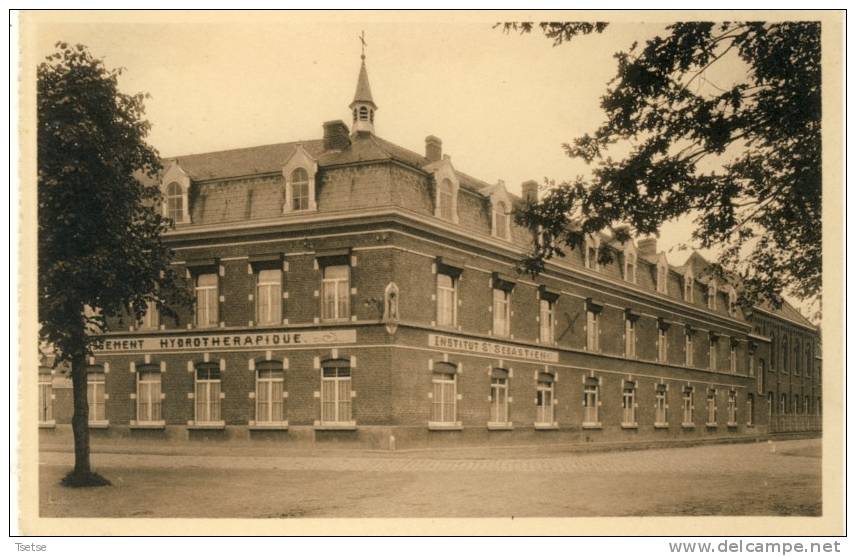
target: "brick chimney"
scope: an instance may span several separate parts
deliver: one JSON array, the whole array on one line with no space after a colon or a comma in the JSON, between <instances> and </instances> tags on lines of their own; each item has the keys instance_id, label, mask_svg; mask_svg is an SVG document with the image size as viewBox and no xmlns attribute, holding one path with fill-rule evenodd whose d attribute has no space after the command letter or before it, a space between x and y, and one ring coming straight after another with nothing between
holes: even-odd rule
<instances>
[{"instance_id":1,"label":"brick chimney","mask_svg":"<svg viewBox=\"0 0 856 556\"><path fill-rule=\"evenodd\" d=\"M531 203L536 203L538 200L538 190L539 186L537 182L533 180L527 180L521 184L521 190L524 201Z\"/></svg>"},{"instance_id":2,"label":"brick chimney","mask_svg":"<svg viewBox=\"0 0 856 556\"><path fill-rule=\"evenodd\" d=\"M442 143L441 139L432 135L430 135L425 138L425 157L431 162L435 162L442 159Z\"/></svg>"},{"instance_id":3,"label":"brick chimney","mask_svg":"<svg viewBox=\"0 0 856 556\"><path fill-rule=\"evenodd\" d=\"M638 240L637 243L637 250L639 254L645 257L656 257L658 252L657 249L657 238L653 236L649 236Z\"/></svg>"},{"instance_id":4,"label":"brick chimney","mask_svg":"<svg viewBox=\"0 0 856 556\"><path fill-rule=\"evenodd\" d=\"M323 125L323 129L324 133L323 137L324 147L325 150L346 150L350 145L349 129L346 124L341 120L327 121Z\"/></svg>"}]
</instances>

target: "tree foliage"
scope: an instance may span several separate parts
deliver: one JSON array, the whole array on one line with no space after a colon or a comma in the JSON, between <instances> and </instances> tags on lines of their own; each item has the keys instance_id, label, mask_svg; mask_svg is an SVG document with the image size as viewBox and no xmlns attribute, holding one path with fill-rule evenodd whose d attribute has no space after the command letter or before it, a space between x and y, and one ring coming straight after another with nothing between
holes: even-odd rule
<instances>
[{"instance_id":1,"label":"tree foliage","mask_svg":"<svg viewBox=\"0 0 856 556\"><path fill-rule=\"evenodd\" d=\"M119 91L118 78L122 70L109 70L83 46L57 43L57 51L40 64L37 71L38 307L41 339L54 347L58 362L70 361L74 386L75 411L73 420L76 448L85 434L85 453L76 450L76 467L85 483L89 471L85 363L96 335L105 331L108 318L131 312L137 320L144 314L147 302L154 301L169 313L168 305L183 301L171 292L169 303L159 293L182 291L172 286L176 278L169 265L171 253L160 239L171 223L159 213L160 193L155 181L161 166L157 152L145 142L150 126L144 118L144 94L128 95Z\"/></svg>"},{"instance_id":2,"label":"tree foliage","mask_svg":"<svg viewBox=\"0 0 856 556\"><path fill-rule=\"evenodd\" d=\"M617 71L600 102L606 118L599 128L563 146L567 154L592 165L591 177L556 183L540 202L517 214L518 221L540 231L543 238L523 265L532 272L542 271L545 260L562 252L562 247L579 248L586 234L612 228L620 241L632 234L657 234L662 224L689 214L695 223L691 239L695 247L720 249L715 268L740 282L744 302L770 301L778 305L784 292L800 299L819 301L821 290L821 115L820 23L813 22L691 22L670 24L664 33L616 54ZM581 34L604 31L604 26L574 23L541 23L540 30L557 45ZM710 77L718 65L739 76L724 86ZM527 33L537 28L532 24L504 24L504 30Z\"/></svg>"}]
</instances>

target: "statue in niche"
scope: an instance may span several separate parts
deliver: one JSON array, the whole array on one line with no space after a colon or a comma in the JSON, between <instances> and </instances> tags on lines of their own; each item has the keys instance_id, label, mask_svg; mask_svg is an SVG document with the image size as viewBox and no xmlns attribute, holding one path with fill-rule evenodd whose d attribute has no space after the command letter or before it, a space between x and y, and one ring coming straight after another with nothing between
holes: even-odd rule
<instances>
[{"instance_id":1,"label":"statue in niche","mask_svg":"<svg viewBox=\"0 0 856 556\"><path fill-rule=\"evenodd\" d=\"M385 289L384 298L384 305L383 320L386 324L386 328L389 334L394 334L397 328L397 324L399 319L399 289L394 282L390 282Z\"/></svg>"}]
</instances>

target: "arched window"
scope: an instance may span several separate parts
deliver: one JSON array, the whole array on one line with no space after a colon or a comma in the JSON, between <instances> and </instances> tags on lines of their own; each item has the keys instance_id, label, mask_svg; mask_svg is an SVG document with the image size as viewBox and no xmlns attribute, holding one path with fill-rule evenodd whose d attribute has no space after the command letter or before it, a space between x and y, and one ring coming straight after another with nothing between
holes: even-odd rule
<instances>
[{"instance_id":1,"label":"arched window","mask_svg":"<svg viewBox=\"0 0 856 556\"><path fill-rule=\"evenodd\" d=\"M509 216L506 204L500 200L494 207L494 236L504 239L508 239L509 235Z\"/></svg>"},{"instance_id":2,"label":"arched window","mask_svg":"<svg viewBox=\"0 0 856 556\"><path fill-rule=\"evenodd\" d=\"M170 218L175 223L179 223L183 222L184 208L184 194L180 184L173 182L167 186L166 193L166 217Z\"/></svg>"},{"instance_id":3,"label":"arched window","mask_svg":"<svg viewBox=\"0 0 856 556\"><path fill-rule=\"evenodd\" d=\"M307 171L303 168L296 168L291 174L291 207L293 211L304 210L308 210L310 198L309 191L309 177Z\"/></svg>"},{"instance_id":4,"label":"arched window","mask_svg":"<svg viewBox=\"0 0 856 556\"><path fill-rule=\"evenodd\" d=\"M440 185L438 200L439 208L438 212L440 217L446 220L453 221L453 215L454 187L450 179L443 179Z\"/></svg>"}]
</instances>

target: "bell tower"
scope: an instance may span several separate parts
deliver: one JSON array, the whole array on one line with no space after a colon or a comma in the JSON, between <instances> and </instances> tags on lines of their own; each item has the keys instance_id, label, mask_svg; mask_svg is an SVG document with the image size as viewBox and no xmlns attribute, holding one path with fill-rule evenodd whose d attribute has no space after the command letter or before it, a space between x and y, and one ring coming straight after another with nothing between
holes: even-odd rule
<instances>
[{"instance_id":1,"label":"bell tower","mask_svg":"<svg viewBox=\"0 0 856 556\"><path fill-rule=\"evenodd\" d=\"M377 109L377 106L373 100L368 78L365 60L365 47L367 46L364 36L364 31L360 36L361 46L362 50L361 55L361 63L355 95L353 100L349 106L352 112L353 120L352 129L354 133L365 133L374 134L374 116Z\"/></svg>"}]
</instances>

